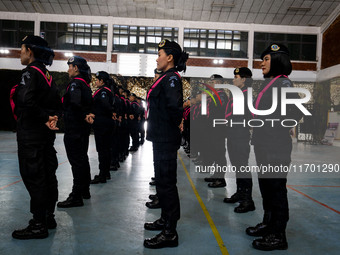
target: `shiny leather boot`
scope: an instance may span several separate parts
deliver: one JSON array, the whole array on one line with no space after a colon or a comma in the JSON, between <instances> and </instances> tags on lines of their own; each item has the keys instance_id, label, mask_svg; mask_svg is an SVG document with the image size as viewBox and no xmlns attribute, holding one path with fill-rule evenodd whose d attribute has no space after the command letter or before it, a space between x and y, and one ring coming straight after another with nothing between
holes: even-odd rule
<instances>
[{"instance_id":1,"label":"shiny leather boot","mask_svg":"<svg viewBox=\"0 0 340 255\"><path fill-rule=\"evenodd\" d=\"M178 235L176 231L172 231L164 230L163 231L154 237L152 238L148 238L144 240L144 247L154 249L156 249L168 247L177 247L178 245Z\"/></svg>"},{"instance_id":2,"label":"shiny leather boot","mask_svg":"<svg viewBox=\"0 0 340 255\"><path fill-rule=\"evenodd\" d=\"M237 213L245 213L250 211L254 211L255 210L255 206L253 200L245 200L240 202L239 206L235 207L234 212Z\"/></svg>"},{"instance_id":3,"label":"shiny leather boot","mask_svg":"<svg viewBox=\"0 0 340 255\"><path fill-rule=\"evenodd\" d=\"M237 192L234 194L229 198L224 198L223 202L226 203L235 203L240 201L241 199L241 194L238 192Z\"/></svg>"},{"instance_id":4,"label":"shiny leather boot","mask_svg":"<svg viewBox=\"0 0 340 255\"><path fill-rule=\"evenodd\" d=\"M75 196L71 193L68 198L64 201L60 202L57 203L57 207L60 208L67 208L76 207L80 207L84 205L82 198L82 197Z\"/></svg>"},{"instance_id":5,"label":"shiny leather boot","mask_svg":"<svg viewBox=\"0 0 340 255\"><path fill-rule=\"evenodd\" d=\"M33 219L34 220L30 220L29 225L25 228L20 230L16 230L12 233L12 237L16 239L24 240L31 239L40 239L47 238L49 234L47 229L46 224L39 222Z\"/></svg>"},{"instance_id":6,"label":"shiny leather boot","mask_svg":"<svg viewBox=\"0 0 340 255\"><path fill-rule=\"evenodd\" d=\"M157 194L150 194L149 197L149 199L153 201L154 200L158 199L158 198Z\"/></svg>"},{"instance_id":7,"label":"shiny leather boot","mask_svg":"<svg viewBox=\"0 0 340 255\"><path fill-rule=\"evenodd\" d=\"M255 249L266 251L279 250L284 250L288 249L288 244L286 238L285 233L277 233L275 234L268 234L263 237L264 238L259 239L255 239L252 244Z\"/></svg>"},{"instance_id":8,"label":"shiny leather boot","mask_svg":"<svg viewBox=\"0 0 340 255\"><path fill-rule=\"evenodd\" d=\"M90 181L90 184L93 184L106 183L107 181L106 182L107 178L105 177L103 177L99 175L95 175L94 179Z\"/></svg>"},{"instance_id":9,"label":"shiny leather boot","mask_svg":"<svg viewBox=\"0 0 340 255\"><path fill-rule=\"evenodd\" d=\"M157 219L156 221L152 222L148 222L144 224L144 228L147 230L153 231L162 230L164 229L165 224L165 220L162 218Z\"/></svg>"},{"instance_id":10,"label":"shiny leather boot","mask_svg":"<svg viewBox=\"0 0 340 255\"><path fill-rule=\"evenodd\" d=\"M268 232L268 225L263 223L260 223L258 224L254 227L249 227L246 229L246 233L251 236L255 236L257 237L266 235Z\"/></svg>"},{"instance_id":11,"label":"shiny leather boot","mask_svg":"<svg viewBox=\"0 0 340 255\"><path fill-rule=\"evenodd\" d=\"M146 206L151 209L156 209L161 208L160 203L158 198L154 200L149 202L146 202Z\"/></svg>"}]
</instances>

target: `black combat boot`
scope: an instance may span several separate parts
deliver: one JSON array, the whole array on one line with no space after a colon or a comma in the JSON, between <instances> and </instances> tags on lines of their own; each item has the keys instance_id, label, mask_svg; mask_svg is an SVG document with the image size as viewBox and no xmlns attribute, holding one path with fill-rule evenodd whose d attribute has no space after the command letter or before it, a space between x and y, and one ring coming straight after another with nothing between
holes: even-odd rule
<instances>
[{"instance_id":1,"label":"black combat boot","mask_svg":"<svg viewBox=\"0 0 340 255\"><path fill-rule=\"evenodd\" d=\"M178 245L178 235L176 231L174 229L173 231L167 230L163 230L163 231L154 237L152 238L148 238L144 240L144 247L154 249L156 249L168 247L177 247Z\"/></svg>"},{"instance_id":2,"label":"black combat boot","mask_svg":"<svg viewBox=\"0 0 340 255\"><path fill-rule=\"evenodd\" d=\"M20 230L16 230L12 233L12 237L16 239L24 240L31 239L43 239L48 237L48 230L45 223L41 223L33 219L31 221L30 219L29 225L25 228Z\"/></svg>"},{"instance_id":3,"label":"black combat boot","mask_svg":"<svg viewBox=\"0 0 340 255\"><path fill-rule=\"evenodd\" d=\"M94 179L90 181L90 184L93 184L106 183L107 177L104 177L99 175L95 175Z\"/></svg>"},{"instance_id":4,"label":"black combat boot","mask_svg":"<svg viewBox=\"0 0 340 255\"><path fill-rule=\"evenodd\" d=\"M149 197L149 199L153 201L154 200L158 199L158 198L157 194L150 194Z\"/></svg>"},{"instance_id":5,"label":"black combat boot","mask_svg":"<svg viewBox=\"0 0 340 255\"><path fill-rule=\"evenodd\" d=\"M144 228L147 230L155 231L158 230L163 230L165 225L165 220L162 218L157 219L156 221L152 222L148 222L144 224Z\"/></svg>"},{"instance_id":6,"label":"black combat boot","mask_svg":"<svg viewBox=\"0 0 340 255\"><path fill-rule=\"evenodd\" d=\"M60 208L67 208L76 207L80 207L84 205L83 200L81 196L75 195L72 193L71 193L68 198L64 201L60 202L57 203L57 207Z\"/></svg>"},{"instance_id":7,"label":"black combat boot","mask_svg":"<svg viewBox=\"0 0 340 255\"><path fill-rule=\"evenodd\" d=\"M149 202L146 202L146 206L151 209L156 209L161 208L160 203L158 198L156 199L155 199Z\"/></svg>"},{"instance_id":8,"label":"black combat boot","mask_svg":"<svg viewBox=\"0 0 340 255\"><path fill-rule=\"evenodd\" d=\"M284 250L288 249L288 244L286 238L285 233L277 233L275 234L268 234L259 239L255 239L252 244L255 249L266 251L279 250Z\"/></svg>"},{"instance_id":9,"label":"black combat boot","mask_svg":"<svg viewBox=\"0 0 340 255\"><path fill-rule=\"evenodd\" d=\"M250 211L254 211L255 210L255 206L253 201L252 198L251 193L251 189L241 189L240 194L241 194L241 198L239 202L240 202L239 206L237 206L234 210L235 213L245 213Z\"/></svg>"},{"instance_id":10,"label":"black combat boot","mask_svg":"<svg viewBox=\"0 0 340 255\"><path fill-rule=\"evenodd\" d=\"M238 192L234 193L230 198L224 198L223 202L226 203L235 203L240 201L241 199L241 194Z\"/></svg>"},{"instance_id":11,"label":"black combat boot","mask_svg":"<svg viewBox=\"0 0 340 255\"><path fill-rule=\"evenodd\" d=\"M235 207L234 212L237 213L245 213L250 211L254 211L255 210L255 206L253 200L244 200L240 202L239 206Z\"/></svg>"}]
</instances>

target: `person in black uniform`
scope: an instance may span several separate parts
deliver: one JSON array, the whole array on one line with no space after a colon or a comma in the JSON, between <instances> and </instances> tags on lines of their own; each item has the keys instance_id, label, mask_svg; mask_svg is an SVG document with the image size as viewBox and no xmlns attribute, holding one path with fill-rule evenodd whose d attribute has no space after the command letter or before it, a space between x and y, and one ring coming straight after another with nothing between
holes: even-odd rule
<instances>
[{"instance_id":1,"label":"person in black uniform","mask_svg":"<svg viewBox=\"0 0 340 255\"><path fill-rule=\"evenodd\" d=\"M109 73L102 71L96 73L96 80L95 84L98 89L93 96L94 101L93 104L92 118L94 118L93 127L97 153L98 151L99 171L100 169L99 175L95 175L94 179L90 182L91 184L106 183L106 179L111 179L110 174L111 152L110 150L112 141L112 135L114 126L114 122L112 118L113 114L113 95L111 90L109 87L111 86Z\"/></svg>"},{"instance_id":2,"label":"person in black uniform","mask_svg":"<svg viewBox=\"0 0 340 255\"><path fill-rule=\"evenodd\" d=\"M178 246L178 235L176 231L177 223L180 217L180 206L178 192L176 184L177 180L177 151L180 146L181 135L179 126L181 122L183 114L183 91L181 78L177 71L185 71L188 54L182 51L181 47L174 41L162 40L158 46L157 69L163 71L162 75L152 86L148 92L147 98L148 106L148 111L147 120L148 122L146 139L153 143L153 155L157 195L161 206L161 218L151 223L145 223L144 228L148 230L162 230L162 232L155 236L144 240L144 246L148 248L158 248Z\"/></svg>"},{"instance_id":3,"label":"person in black uniform","mask_svg":"<svg viewBox=\"0 0 340 255\"><path fill-rule=\"evenodd\" d=\"M132 141L132 145L129 150L130 151L137 151L139 147L139 142L138 123L138 119L140 116L140 107L137 101L136 102L137 97L136 94L132 93L129 96L130 105L129 122L129 126L130 134Z\"/></svg>"},{"instance_id":4,"label":"person in black uniform","mask_svg":"<svg viewBox=\"0 0 340 255\"><path fill-rule=\"evenodd\" d=\"M190 139L190 149L189 147L190 154L188 154L189 159L190 158L198 158L199 156L199 137L200 133L198 129L193 127L196 127L194 126L200 124L200 116L201 118L200 109L200 105L201 99L200 94L196 92L192 92L190 102L190 115L188 116L191 128L189 129L190 135L189 133Z\"/></svg>"},{"instance_id":5,"label":"person in black uniform","mask_svg":"<svg viewBox=\"0 0 340 255\"><path fill-rule=\"evenodd\" d=\"M140 116L138 124L139 143L141 145L145 144L144 143L145 137L145 130L144 126L145 122L145 109L143 105L142 98L138 97L137 98L137 103L139 104L140 108L139 107L140 115Z\"/></svg>"},{"instance_id":6,"label":"person in black uniform","mask_svg":"<svg viewBox=\"0 0 340 255\"><path fill-rule=\"evenodd\" d=\"M125 128L125 132L122 134L124 135L123 140L125 154L126 158L129 154L130 138L130 123L131 103L129 99L128 98L130 94L130 92L128 89L124 89L122 92L122 97L120 97L124 100L125 106Z\"/></svg>"},{"instance_id":7,"label":"person in black uniform","mask_svg":"<svg viewBox=\"0 0 340 255\"><path fill-rule=\"evenodd\" d=\"M184 111L183 116L183 127L182 136L185 142L183 146L184 151L188 154L190 154L190 115L191 105L190 96L183 104Z\"/></svg>"},{"instance_id":8,"label":"person in black uniform","mask_svg":"<svg viewBox=\"0 0 340 255\"><path fill-rule=\"evenodd\" d=\"M119 162L123 162L129 154L128 150L129 142L129 138L127 120L127 113L129 105L128 104L127 100L124 95L124 88L121 86L119 86L118 89L121 102L120 101L121 110L120 114L118 118L120 123L120 134L118 138L119 140L118 145L119 143Z\"/></svg>"},{"instance_id":9,"label":"person in black uniform","mask_svg":"<svg viewBox=\"0 0 340 255\"><path fill-rule=\"evenodd\" d=\"M56 228L57 224L54 218L55 205L58 198L58 185L56 175L56 171L58 163L54 146L56 125L62 110L62 105L60 96L55 84L45 65L51 65L53 60L54 54L45 40L37 36L28 35L21 41L21 64L27 66L22 72L21 82L12 90L12 100L14 108L14 113L17 118L17 133L18 153L20 173L26 188L28 191L31 199L30 204L30 210L33 215L33 219L29 221L29 225L24 229L16 230L12 233L12 237L18 239L39 239L48 237L48 229Z\"/></svg>"},{"instance_id":10,"label":"person in black uniform","mask_svg":"<svg viewBox=\"0 0 340 255\"><path fill-rule=\"evenodd\" d=\"M89 161L87 152L88 152L90 129L91 129L90 124L94 123L90 114L93 100L92 99L92 91L89 84L91 80L91 71L85 59L78 56L74 56L69 59L67 63L69 66L68 73L71 80L68 85L63 99L64 113L64 123L65 127L64 142L68 159L71 165L73 177L73 186L72 191L66 201L58 202L57 206L61 208L65 208L83 206L83 198L87 199L91 198L89 189L91 178Z\"/></svg>"},{"instance_id":11,"label":"person in black uniform","mask_svg":"<svg viewBox=\"0 0 340 255\"><path fill-rule=\"evenodd\" d=\"M235 123L247 123L252 117L247 105L247 88L252 86L252 71L246 67L243 67L234 69L234 75L233 84L242 90L244 97L244 105L245 115L233 115L233 103L232 99L228 102L225 113L225 116L228 121L227 132L226 130L227 138L227 144L228 152L231 163L236 169L236 177L237 191L229 198L222 200L226 203L233 203L240 202L239 206L235 207L234 211L237 213L244 213L255 210L255 206L252 197L252 177L250 172L240 172L242 166L247 166L250 152L250 131L247 125L244 126L239 124L230 125L231 121Z\"/></svg>"},{"instance_id":12,"label":"person in black uniform","mask_svg":"<svg viewBox=\"0 0 340 255\"><path fill-rule=\"evenodd\" d=\"M282 250L288 248L285 231L289 216L288 202L286 185L287 181L287 173L283 172L276 173L264 172L258 173L258 179L263 202L264 216L262 222L254 227L250 227L245 230L247 234L253 236L262 236L262 238L253 241L253 247L260 250ZM291 161L292 142L290 134L290 127L284 127L280 125L282 119L294 119L297 121L301 119L302 114L298 108L294 105L287 105L287 115L281 116L281 98L278 92L278 101L276 110L271 115L261 116L256 116L257 119L278 119L273 128L271 123L265 121L263 126L253 128L252 144L254 145L254 149L256 160L258 166L289 166ZM254 108L260 110L267 110L271 108L272 104L272 97L273 89L277 88L280 93L280 89L294 86L287 76L292 72L292 67L289 56L289 52L286 46L279 44L273 43L262 53L261 57L262 61L261 66L264 77L266 78L256 99ZM290 93L286 96L290 98L299 98L298 93Z\"/></svg>"},{"instance_id":13,"label":"person in black uniform","mask_svg":"<svg viewBox=\"0 0 340 255\"><path fill-rule=\"evenodd\" d=\"M221 100L221 104L215 106L211 97L207 99L208 113L206 119L201 122L210 132L205 132L207 133L204 141L200 150L204 163L209 165L216 164L214 165L222 167L227 165L226 155L225 134L225 129L219 126L215 127L214 128L212 124L214 119L220 119L224 118L225 108L228 101L228 97L223 89L215 89ZM216 167L218 169L214 172L213 176L205 178L205 181L210 182L207 187L214 188L221 188L226 186L225 176L225 172L224 172ZM216 84L223 84L223 77L218 74L211 75L209 84L214 88Z\"/></svg>"},{"instance_id":14,"label":"person in black uniform","mask_svg":"<svg viewBox=\"0 0 340 255\"><path fill-rule=\"evenodd\" d=\"M114 125L113 126L113 132L111 141L111 158L110 171L117 171L120 166L119 162L120 160L120 155L122 155L122 143L121 145L122 127L123 107L122 105L123 103L120 97L117 84L115 82L111 77L109 81L111 84L110 88L113 94L113 101L112 105L113 111L112 117Z\"/></svg>"},{"instance_id":15,"label":"person in black uniform","mask_svg":"<svg viewBox=\"0 0 340 255\"><path fill-rule=\"evenodd\" d=\"M149 198L151 201L146 202L146 206L151 209L159 209L160 207L159 199L158 198L157 194L151 194L150 193ZM155 83L160 76L161 78L161 76L163 72L159 70L157 69L158 68L154 69L154 74L153 83ZM150 186L156 186L155 177L151 177L151 181L149 182Z\"/></svg>"}]
</instances>

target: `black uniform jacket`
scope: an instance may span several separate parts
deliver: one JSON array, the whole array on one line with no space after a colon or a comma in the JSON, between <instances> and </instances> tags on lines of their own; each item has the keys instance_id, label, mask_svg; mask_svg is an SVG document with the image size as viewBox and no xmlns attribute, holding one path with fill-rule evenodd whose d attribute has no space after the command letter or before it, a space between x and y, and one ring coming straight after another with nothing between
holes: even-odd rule
<instances>
[{"instance_id":1,"label":"black uniform jacket","mask_svg":"<svg viewBox=\"0 0 340 255\"><path fill-rule=\"evenodd\" d=\"M139 116L140 116L140 105L136 102L138 101L130 101L130 115L134 115L134 121L137 121Z\"/></svg>"},{"instance_id":2,"label":"black uniform jacket","mask_svg":"<svg viewBox=\"0 0 340 255\"><path fill-rule=\"evenodd\" d=\"M157 79L157 80L152 86L149 91L147 97L148 108L147 119L148 123L147 128L147 135L146 139L153 142L167 142L179 144L181 138L179 126L181 122L183 114L183 91L181 78L175 69L170 69Z\"/></svg>"},{"instance_id":3,"label":"black uniform jacket","mask_svg":"<svg viewBox=\"0 0 340 255\"><path fill-rule=\"evenodd\" d=\"M244 114L242 115L233 115L233 98L230 99L227 104L225 110L225 117L228 122L227 125L227 129L226 133L228 139L243 139L249 141L250 137L250 127L248 126L248 122L251 118L252 120L252 115L248 108L247 100L248 96L248 91L247 87L245 87L241 88L244 98Z\"/></svg>"},{"instance_id":4,"label":"black uniform jacket","mask_svg":"<svg viewBox=\"0 0 340 255\"><path fill-rule=\"evenodd\" d=\"M94 101L93 106L93 112L95 116L94 122L94 126L95 128L101 126L109 125L113 123L112 117L113 111L113 97L112 91L108 88L104 86L100 88L94 93L93 98Z\"/></svg>"},{"instance_id":5,"label":"black uniform jacket","mask_svg":"<svg viewBox=\"0 0 340 255\"><path fill-rule=\"evenodd\" d=\"M93 102L92 95L92 91L90 87L86 82L81 76L76 76L69 83L63 98L64 114L65 130L77 130L88 126L88 124L85 120L86 115L90 113L92 106Z\"/></svg>"},{"instance_id":6,"label":"black uniform jacket","mask_svg":"<svg viewBox=\"0 0 340 255\"><path fill-rule=\"evenodd\" d=\"M59 93L53 80L45 66L41 63L35 61L28 65L22 72L21 82L17 86L13 92L13 96L12 99L15 105L14 112L17 117L17 136L18 140L24 139L27 140L44 140L50 136L55 137L55 132L50 130L45 124L49 119L49 116L57 115L59 117L61 116L62 108L61 100Z\"/></svg>"},{"instance_id":7,"label":"black uniform jacket","mask_svg":"<svg viewBox=\"0 0 340 255\"><path fill-rule=\"evenodd\" d=\"M253 129L252 144L264 147L273 148L281 147L290 146L292 141L290 136L289 131L292 127L285 127L281 125L281 121L288 119L292 119L299 121L302 117L302 113L295 105L289 104L287 106L286 115L281 115L281 88L288 87L293 87L292 82L285 76L281 75L281 76L273 78L268 81L266 80L261 88L260 92L256 99L255 98L254 107L259 110L267 110L271 108L273 102L272 98L273 88L277 88L277 94L278 101L276 110L272 114L264 116L254 115L254 119L259 119L263 120L264 124L262 127L254 127ZM286 98L300 98L299 93L288 93ZM284 125L293 125L293 122L284 123ZM271 119L279 120L273 123L271 121L267 121ZM253 124L259 125L259 122L254 122Z\"/></svg>"}]
</instances>

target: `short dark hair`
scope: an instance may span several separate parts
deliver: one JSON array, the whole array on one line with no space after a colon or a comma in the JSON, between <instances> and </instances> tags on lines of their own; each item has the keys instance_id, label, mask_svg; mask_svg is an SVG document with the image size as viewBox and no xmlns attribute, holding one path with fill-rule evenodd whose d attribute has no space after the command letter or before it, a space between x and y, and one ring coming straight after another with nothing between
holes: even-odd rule
<instances>
[{"instance_id":1,"label":"short dark hair","mask_svg":"<svg viewBox=\"0 0 340 255\"><path fill-rule=\"evenodd\" d=\"M275 54L271 54L271 63L270 70L268 74L263 77L267 78L272 76L285 75L290 75L292 71L292 65L290 59L290 58L287 54L281 53L277 53Z\"/></svg>"}]
</instances>

